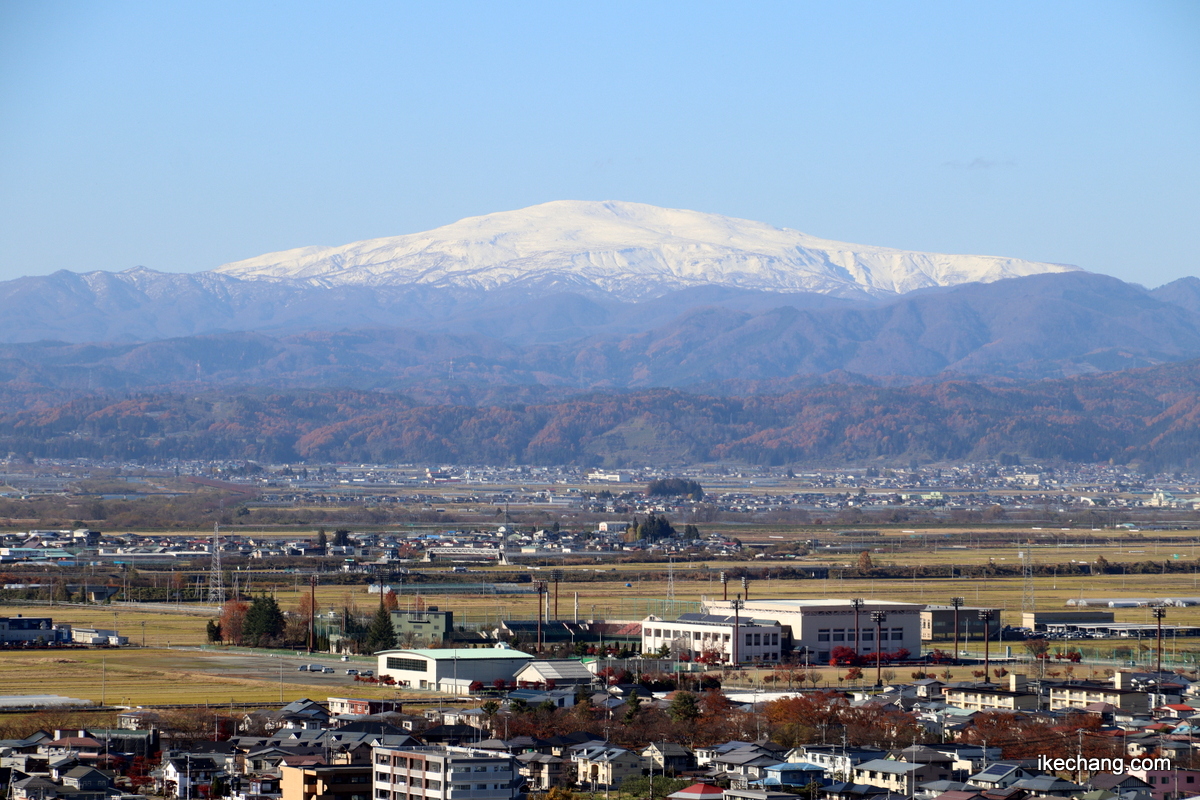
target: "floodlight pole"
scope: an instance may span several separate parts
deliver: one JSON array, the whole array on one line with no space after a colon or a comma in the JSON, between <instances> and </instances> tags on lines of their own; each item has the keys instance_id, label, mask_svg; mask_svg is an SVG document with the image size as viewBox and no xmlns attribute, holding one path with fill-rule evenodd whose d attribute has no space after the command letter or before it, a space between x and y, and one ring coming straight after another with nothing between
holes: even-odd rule
<instances>
[{"instance_id":1,"label":"floodlight pole","mask_svg":"<svg viewBox=\"0 0 1200 800\"><path fill-rule=\"evenodd\" d=\"M887 616L885 612L881 611L871 612L871 617L876 626L876 685L877 689L882 687L881 670L882 646L881 641L881 627Z\"/></svg>"},{"instance_id":2,"label":"floodlight pole","mask_svg":"<svg viewBox=\"0 0 1200 800\"><path fill-rule=\"evenodd\" d=\"M856 661L860 651L859 645L861 638L860 624L859 623L860 613L865 604L865 599L857 597L852 598L850 602L854 610L854 636L855 645L854 649L855 653ZM856 662L853 666L857 666Z\"/></svg>"},{"instance_id":3,"label":"floodlight pole","mask_svg":"<svg viewBox=\"0 0 1200 800\"><path fill-rule=\"evenodd\" d=\"M733 666L736 668L740 664L739 657L740 619L740 611L744 606L744 602L741 594L738 594L736 599L731 602L731 606L734 610L735 622L732 640L733 640L732 655Z\"/></svg>"},{"instance_id":4,"label":"floodlight pole","mask_svg":"<svg viewBox=\"0 0 1200 800\"><path fill-rule=\"evenodd\" d=\"M1161 604L1153 607L1152 612L1156 620L1156 686L1159 682L1159 676L1162 671L1161 665L1162 661L1162 620L1167 610Z\"/></svg>"},{"instance_id":5,"label":"floodlight pole","mask_svg":"<svg viewBox=\"0 0 1200 800\"><path fill-rule=\"evenodd\" d=\"M954 643L953 658L953 663L958 664L960 655L959 643L960 631L960 621L959 612L965 601L963 597L952 597L950 602L954 609L954 623L953 639Z\"/></svg>"},{"instance_id":6,"label":"floodlight pole","mask_svg":"<svg viewBox=\"0 0 1200 800\"><path fill-rule=\"evenodd\" d=\"M995 618L995 610L985 609L978 612L978 617L983 623L984 628L983 633L985 641L985 673L984 680L986 684L991 684L990 673L990 622Z\"/></svg>"}]
</instances>

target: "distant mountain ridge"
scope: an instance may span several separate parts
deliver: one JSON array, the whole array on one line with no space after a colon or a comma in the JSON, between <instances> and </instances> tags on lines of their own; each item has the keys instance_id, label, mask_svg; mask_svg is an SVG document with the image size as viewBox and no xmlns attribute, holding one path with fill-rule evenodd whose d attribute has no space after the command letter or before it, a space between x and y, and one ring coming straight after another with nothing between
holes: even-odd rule
<instances>
[{"instance_id":1,"label":"distant mountain ridge","mask_svg":"<svg viewBox=\"0 0 1200 800\"><path fill-rule=\"evenodd\" d=\"M677 295L632 306L608 305L573 294L470 312L448 327L379 326L273 335L257 332L231 332L136 343L31 343L0 345L0 383L72 390L137 390L192 386L346 387L414 392L423 397L479 395L455 387L540 386L558 396L591 389L694 388L721 394L783 392L796 381L844 373L857 382L952 375L1023 380L1117 371L1200 357L1200 316L1114 278L1075 271L911 293L886 302L856 303L815 295L721 294L718 303L688 308L674 302Z\"/></svg>"},{"instance_id":2,"label":"distant mountain ridge","mask_svg":"<svg viewBox=\"0 0 1200 800\"><path fill-rule=\"evenodd\" d=\"M697 286L722 286L773 292L809 292L855 296L862 294L901 294L918 289L1074 270L1073 266L987 256L924 253L830 241L764 223L629 202L555 201L519 210L472 217L427 232L363 241L337 247L305 247L261 256L221 266L215 273L251 280L300 281L323 286L370 285L421 285L489 290L511 286L614 294L631 301Z\"/></svg>"}]
</instances>

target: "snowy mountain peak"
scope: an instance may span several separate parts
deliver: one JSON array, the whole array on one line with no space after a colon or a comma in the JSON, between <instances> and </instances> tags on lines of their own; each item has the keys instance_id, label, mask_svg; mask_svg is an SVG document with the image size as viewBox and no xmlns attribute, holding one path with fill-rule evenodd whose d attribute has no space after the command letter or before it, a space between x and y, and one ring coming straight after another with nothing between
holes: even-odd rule
<instances>
[{"instance_id":1,"label":"snowy mountain peak","mask_svg":"<svg viewBox=\"0 0 1200 800\"><path fill-rule=\"evenodd\" d=\"M507 286L556 287L596 291L635 299L695 286L713 285L782 292L899 294L919 289L1078 269L1072 266L987 256L922 253L824 240L797 231L719 215L626 202L556 201L518 210L471 217L427 232L368 240L335 247L307 247L268 254L222 266L214 272L246 280L297 281L317 285L406 285L492 289Z\"/></svg>"}]
</instances>

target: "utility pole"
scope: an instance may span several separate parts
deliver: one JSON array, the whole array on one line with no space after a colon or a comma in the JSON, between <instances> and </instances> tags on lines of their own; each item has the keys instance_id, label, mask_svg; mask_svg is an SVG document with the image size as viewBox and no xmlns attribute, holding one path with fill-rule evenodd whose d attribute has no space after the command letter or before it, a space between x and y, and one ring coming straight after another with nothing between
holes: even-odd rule
<instances>
[{"instance_id":1,"label":"utility pole","mask_svg":"<svg viewBox=\"0 0 1200 800\"><path fill-rule=\"evenodd\" d=\"M870 616L875 623L876 629L876 688L882 688L881 671L881 658L882 654L881 631L881 627L887 616L885 612L881 611L873 611Z\"/></svg>"},{"instance_id":2,"label":"utility pole","mask_svg":"<svg viewBox=\"0 0 1200 800\"><path fill-rule=\"evenodd\" d=\"M734 611L735 620L734 629L732 637L732 662L735 669L739 664L739 639L741 635L740 628L740 611L744 606L740 593L735 600L731 601L731 605Z\"/></svg>"},{"instance_id":3,"label":"utility pole","mask_svg":"<svg viewBox=\"0 0 1200 800\"><path fill-rule=\"evenodd\" d=\"M865 600L861 597L851 598L850 602L854 610L854 641L855 643L854 648L856 659L860 651L859 643L861 638L860 623L859 624L860 613L865 604Z\"/></svg>"},{"instance_id":4,"label":"utility pole","mask_svg":"<svg viewBox=\"0 0 1200 800\"><path fill-rule=\"evenodd\" d=\"M953 638L954 642L953 663L958 664L960 651L959 647L960 623L959 612L964 603L964 597L952 597L950 602L954 609L954 627Z\"/></svg>"},{"instance_id":5,"label":"utility pole","mask_svg":"<svg viewBox=\"0 0 1200 800\"><path fill-rule=\"evenodd\" d=\"M315 573L310 576L310 603L308 649L310 653L314 652L316 648L315 621L317 609L315 595L315 591L317 583L317 577Z\"/></svg>"},{"instance_id":6,"label":"utility pole","mask_svg":"<svg viewBox=\"0 0 1200 800\"><path fill-rule=\"evenodd\" d=\"M1158 677L1162 673L1162 620L1167 610L1161 605L1157 605L1151 609L1156 621L1156 687L1160 681Z\"/></svg>"},{"instance_id":7,"label":"utility pole","mask_svg":"<svg viewBox=\"0 0 1200 800\"><path fill-rule=\"evenodd\" d=\"M983 623L983 634L985 642L985 674L984 679L985 683L990 684L991 680L990 675L990 622L994 619L995 615L994 610L986 609L978 611L978 617Z\"/></svg>"}]
</instances>

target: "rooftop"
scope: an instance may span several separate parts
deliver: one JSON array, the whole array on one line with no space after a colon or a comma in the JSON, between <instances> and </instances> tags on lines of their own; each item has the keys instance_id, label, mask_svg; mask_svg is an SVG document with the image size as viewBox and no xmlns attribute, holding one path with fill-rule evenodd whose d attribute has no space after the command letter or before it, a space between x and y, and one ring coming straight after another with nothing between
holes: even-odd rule
<instances>
[{"instance_id":1,"label":"rooftop","mask_svg":"<svg viewBox=\"0 0 1200 800\"><path fill-rule=\"evenodd\" d=\"M451 649L399 649L380 651L374 655L406 654L425 657L439 661L464 660L531 660L534 656L517 650L502 648L455 648Z\"/></svg>"}]
</instances>

